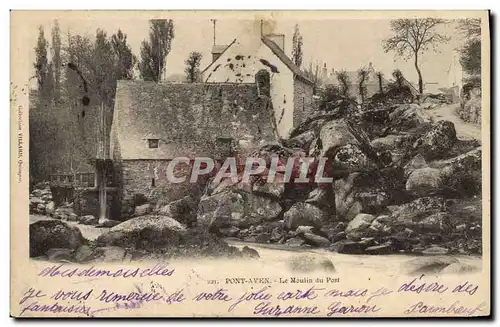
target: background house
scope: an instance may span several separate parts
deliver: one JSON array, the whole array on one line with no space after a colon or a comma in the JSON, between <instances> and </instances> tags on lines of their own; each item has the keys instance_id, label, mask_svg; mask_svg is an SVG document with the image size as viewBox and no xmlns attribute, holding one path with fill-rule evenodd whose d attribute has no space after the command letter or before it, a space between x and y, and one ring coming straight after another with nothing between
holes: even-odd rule
<instances>
[{"instance_id":1,"label":"background house","mask_svg":"<svg viewBox=\"0 0 500 327\"><path fill-rule=\"evenodd\" d=\"M214 45L212 52L213 62L202 71L204 83L236 83L240 84L255 83L257 74L260 72L264 78L268 78L270 82L269 94L271 98L280 137L287 138L291 129L307 118L313 109L313 84L300 69L284 52L285 36L281 34L261 35L254 35L250 34L238 38L228 45Z\"/></svg>"}]
</instances>

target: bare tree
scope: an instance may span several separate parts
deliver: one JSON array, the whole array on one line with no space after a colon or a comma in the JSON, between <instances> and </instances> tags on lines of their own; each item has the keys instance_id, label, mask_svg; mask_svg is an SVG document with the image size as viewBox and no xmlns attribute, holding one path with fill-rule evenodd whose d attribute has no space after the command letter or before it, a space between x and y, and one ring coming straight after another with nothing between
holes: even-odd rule
<instances>
[{"instance_id":1,"label":"bare tree","mask_svg":"<svg viewBox=\"0 0 500 327\"><path fill-rule=\"evenodd\" d=\"M358 70L358 88L361 99L361 102L364 103L366 97L367 91L366 85L365 85L368 78L369 72L367 68L362 68Z\"/></svg>"},{"instance_id":2,"label":"bare tree","mask_svg":"<svg viewBox=\"0 0 500 327\"><path fill-rule=\"evenodd\" d=\"M415 68L417 72L419 81L419 92L423 94L423 80L421 71L419 65L419 55L431 47L435 50L437 45L448 42L450 38L443 34L436 32L435 28L440 25L444 24L446 21L442 19L430 18L423 18L421 19L402 19L392 20L390 24L394 35L384 41L383 45L385 52L393 51L406 60L413 57Z\"/></svg>"},{"instance_id":3,"label":"bare tree","mask_svg":"<svg viewBox=\"0 0 500 327\"><path fill-rule=\"evenodd\" d=\"M340 71L336 72L336 76L338 81L339 81L339 86L341 94L344 98L348 98L350 95L350 82L351 82L347 73L344 69Z\"/></svg>"}]
</instances>

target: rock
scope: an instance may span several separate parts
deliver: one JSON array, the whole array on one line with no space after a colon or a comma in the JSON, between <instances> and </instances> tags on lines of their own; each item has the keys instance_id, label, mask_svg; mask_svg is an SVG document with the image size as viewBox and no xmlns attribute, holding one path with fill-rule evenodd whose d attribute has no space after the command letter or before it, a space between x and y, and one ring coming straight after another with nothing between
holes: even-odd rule
<instances>
[{"instance_id":1,"label":"rock","mask_svg":"<svg viewBox=\"0 0 500 327\"><path fill-rule=\"evenodd\" d=\"M401 136L397 135L387 135L387 136L380 138L375 139L371 141L371 145L375 150L379 151L388 150L392 150L398 147L401 142Z\"/></svg>"},{"instance_id":2,"label":"rock","mask_svg":"<svg viewBox=\"0 0 500 327\"><path fill-rule=\"evenodd\" d=\"M439 273L442 269L451 264L460 262L455 258L447 256L430 256L428 257L420 257L409 260L403 263L401 267L401 271L405 274L412 275L416 275L434 273Z\"/></svg>"},{"instance_id":3,"label":"rock","mask_svg":"<svg viewBox=\"0 0 500 327\"><path fill-rule=\"evenodd\" d=\"M42 195L42 190L38 189L36 189L32 191L31 196L38 198L40 198Z\"/></svg>"},{"instance_id":4,"label":"rock","mask_svg":"<svg viewBox=\"0 0 500 327\"><path fill-rule=\"evenodd\" d=\"M78 215L74 213L71 213L67 216L66 217L67 221L74 222L78 221Z\"/></svg>"},{"instance_id":5,"label":"rock","mask_svg":"<svg viewBox=\"0 0 500 327\"><path fill-rule=\"evenodd\" d=\"M281 198L285 190L285 184L279 181L283 181L283 174L278 174L277 172L275 182L254 183L252 187L252 190L255 194L262 195L262 194L267 195L273 197L277 199Z\"/></svg>"},{"instance_id":6,"label":"rock","mask_svg":"<svg viewBox=\"0 0 500 327\"><path fill-rule=\"evenodd\" d=\"M260 256L258 252L254 249L251 248L247 246L244 246L241 251L242 256L245 258L256 259L260 258Z\"/></svg>"},{"instance_id":7,"label":"rock","mask_svg":"<svg viewBox=\"0 0 500 327\"><path fill-rule=\"evenodd\" d=\"M40 203L38 204L37 204L36 208L36 212L40 214L44 214L46 213L45 210L46 208L44 204Z\"/></svg>"},{"instance_id":8,"label":"rock","mask_svg":"<svg viewBox=\"0 0 500 327\"><path fill-rule=\"evenodd\" d=\"M243 192L228 191L209 196L203 196L199 204L197 216L198 224L207 228L222 228L232 226L243 228L259 224L265 221L271 221L276 220L282 210L281 205L275 200L265 197Z\"/></svg>"},{"instance_id":9,"label":"rock","mask_svg":"<svg viewBox=\"0 0 500 327\"><path fill-rule=\"evenodd\" d=\"M384 245L379 245L371 246L365 249L365 252L368 254L376 255L389 254L393 252L390 244L382 244Z\"/></svg>"},{"instance_id":10,"label":"rock","mask_svg":"<svg viewBox=\"0 0 500 327\"><path fill-rule=\"evenodd\" d=\"M406 177L410 176L411 173L415 170L428 167L428 164L424 157L420 154L418 154L412 158L404 167L404 172Z\"/></svg>"},{"instance_id":11,"label":"rock","mask_svg":"<svg viewBox=\"0 0 500 327\"><path fill-rule=\"evenodd\" d=\"M96 227L101 228L111 228L123 222L109 219L105 219L105 220L99 223Z\"/></svg>"},{"instance_id":12,"label":"rock","mask_svg":"<svg viewBox=\"0 0 500 327\"><path fill-rule=\"evenodd\" d=\"M359 145L355 144L349 144L344 146L337 148L334 156L333 156L331 165L334 167L334 170L339 170L347 172L354 172L368 169L374 167L372 162L370 161L368 157Z\"/></svg>"},{"instance_id":13,"label":"rock","mask_svg":"<svg viewBox=\"0 0 500 327\"><path fill-rule=\"evenodd\" d=\"M376 218L373 215L360 213L349 223L345 231L348 239L353 239L363 237L366 233L372 222Z\"/></svg>"},{"instance_id":14,"label":"rock","mask_svg":"<svg viewBox=\"0 0 500 327\"><path fill-rule=\"evenodd\" d=\"M422 251L422 254L427 255L445 255L449 253L449 249L437 246L434 246Z\"/></svg>"},{"instance_id":15,"label":"rock","mask_svg":"<svg viewBox=\"0 0 500 327\"><path fill-rule=\"evenodd\" d=\"M375 190L367 192L360 192L355 195L354 198L359 204L362 211L367 212L374 213L378 213L388 205L390 201L390 197L388 193L378 190Z\"/></svg>"},{"instance_id":16,"label":"rock","mask_svg":"<svg viewBox=\"0 0 500 327\"><path fill-rule=\"evenodd\" d=\"M55 220L41 220L34 223L30 224L30 257L34 257L44 255L50 248L62 248L75 249L85 243L86 241L77 227L73 227L61 221Z\"/></svg>"},{"instance_id":17,"label":"rock","mask_svg":"<svg viewBox=\"0 0 500 327\"><path fill-rule=\"evenodd\" d=\"M155 215L144 216L133 218L111 228L108 232L101 235L97 238L97 244L103 246L109 246L132 247L138 249L148 249L167 245L174 246L179 244L183 235L186 231L185 227L177 221L170 217Z\"/></svg>"},{"instance_id":18,"label":"rock","mask_svg":"<svg viewBox=\"0 0 500 327\"><path fill-rule=\"evenodd\" d=\"M300 148L306 150L304 151L308 151L310 146L314 139L315 139L316 135L314 131L309 130L301 134L291 138L286 141L286 145L291 148Z\"/></svg>"},{"instance_id":19,"label":"rock","mask_svg":"<svg viewBox=\"0 0 500 327\"><path fill-rule=\"evenodd\" d=\"M449 121L442 121L432 124L431 129L417 140L413 146L413 148L423 155L425 158L430 159L441 157L447 153L453 146L457 140L455 128L453 123Z\"/></svg>"},{"instance_id":20,"label":"rock","mask_svg":"<svg viewBox=\"0 0 500 327\"><path fill-rule=\"evenodd\" d=\"M168 204L160 209L159 214L171 217L176 220L187 225L189 225L196 222L196 213L198 204L197 201L190 196L186 196L178 200L173 201Z\"/></svg>"},{"instance_id":21,"label":"rock","mask_svg":"<svg viewBox=\"0 0 500 327\"><path fill-rule=\"evenodd\" d=\"M270 240L272 242L279 242L285 235L284 231L282 226L278 226L274 228L271 233Z\"/></svg>"},{"instance_id":22,"label":"rock","mask_svg":"<svg viewBox=\"0 0 500 327\"><path fill-rule=\"evenodd\" d=\"M331 261L331 260L310 255L303 255L299 256L293 257L288 261L288 267L291 271L295 272L308 273L316 271L329 272L336 272L335 267Z\"/></svg>"},{"instance_id":23,"label":"rock","mask_svg":"<svg viewBox=\"0 0 500 327\"><path fill-rule=\"evenodd\" d=\"M334 208L335 202L335 197L333 193L333 189L330 187L318 187L309 193L308 198L304 202L314 205L322 209L326 210L330 210Z\"/></svg>"},{"instance_id":24,"label":"rock","mask_svg":"<svg viewBox=\"0 0 500 327\"><path fill-rule=\"evenodd\" d=\"M142 216L147 214L151 212L152 210L153 209L151 204L147 203L136 207L134 212L135 216Z\"/></svg>"},{"instance_id":25,"label":"rock","mask_svg":"<svg viewBox=\"0 0 500 327\"><path fill-rule=\"evenodd\" d=\"M310 244L320 247L327 247L330 245L330 241L328 239L318 235L310 233L304 233L303 236L304 239Z\"/></svg>"},{"instance_id":26,"label":"rock","mask_svg":"<svg viewBox=\"0 0 500 327\"><path fill-rule=\"evenodd\" d=\"M287 229L292 230L296 230L300 226L312 226L320 228L327 219L327 215L324 211L317 207L311 204L298 202L293 205L289 210L284 213L284 223Z\"/></svg>"},{"instance_id":27,"label":"rock","mask_svg":"<svg viewBox=\"0 0 500 327\"><path fill-rule=\"evenodd\" d=\"M387 206L388 210L391 212L391 216L397 221L402 222L418 222L423 218L438 212L447 212L447 204L445 200L441 197L422 197L410 202L399 205Z\"/></svg>"},{"instance_id":28,"label":"rock","mask_svg":"<svg viewBox=\"0 0 500 327\"><path fill-rule=\"evenodd\" d=\"M433 163L438 167L442 167L441 171L443 182L447 189L451 190L463 196L470 196L480 194L482 190L481 188L482 184L482 157L481 149L475 149L451 159L441 161Z\"/></svg>"},{"instance_id":29,"label":"rock","mask_svg":"<svg viewBox=\"0 0 500 327\"><path fill-rule=\"evenodd\" d=\"M461 225L457 225L455 228L456 231L459 232L465 231L467 226L465 225L467 224L459 224Z\"/></svg>"},{"instance_id":30,"label":"rock","mask_svg":"<svg viewBox=\"0 0 500 327\"><path fill-rule=\"evenodd\" d=\"M240 233L240 229L238 227L232 226L228 228L223 228L219 229L219 232L224 236L230 237L234 237L238 235Z\"/></svg>"},{"instance_id":31,"label":"rock","mask_svg":"<svg viewBox=\"0 0 500 327\"><path fill-rule=\"evenodd\" d=\"M285 244L292 247L298 247L302 246L305 242L303 239L295 237L293 237L286 240Z\"/></svg>"},{"instance_id":32,"label":"rock","mask_svg":"<svg viewBox=\"0 0 500 327\"><path fill-rule=\"evenodd\" d=\"M367 246L358 242L346 240L342 240L333 244L329 247L330 251L331 251L344 254L364 254L364 251Z\"/></svg>"},{"instance_id":33,"label":"rock","mask_svg":"<svg viewBox=\"0 0 500 327\"><path fill-rule=\"evenodd\" d=\"M55 204L52 200L51 202L47 203L46 207L45 205L45 210L46 214L51 215L55 212Z\"/></svg>"},{"instance_id":34,"label":"rock","mask_svg":"<svg viewBox=\"0 0 500 327\"><path fill-rule=\"evenodd\" d=\"M369 141L368 136L344 118L339 120L333 120L328 122L323 125L320 131L319 136L322 145L322 149L319 155L321 157L328 157L336 151L336 149L349 144L358 145L362 142L369 145Z\"/></svg>"},{"instance_id":35,"label":"rock","mask_svg":"<svg viewBox=\"0 0 500 327\"><path fill-rule=\"evenodd\" d=\"M442 189L443 185L443 181L441 177L441 173L439 169L431 168L427 167L414 170L410 175L406 183L406 190L417 196L421 196L430 195L434 194Z\"/></svg>"},{"instance_id":36,"label":"rock","mask_svg":"<svg viewBox=\"0 0 500 327\"><path fill-rule=\"evenodd\" d=\"M73 254L72 256L73 251L72 249L64 248L50 248L46 253L47 256L49 261L56 262L70 262L74 261Z\"/></svg>"},{"instance_id":37,"label":"rock","mask_svg":"<svg viewBox=\"0 0 500 327\"><path fill-rule=\"evenodd\" d=\"M96 253L97 261L108 262L122 262L124 259L126 254L126 250L120 247L116 246L107 246L105 247L100 247L96 248L95 253Z\"/></svg>"},{"instance_id":38,"label":"rock","mask_svg":"<svg viewBox=\"0 0 500 327\"><path fill-rule=\"evenodd\" d=\"M329 239L332 244L333 243L346 239L346 233L344 231L333 234Z\"/></svg>"},{"instance_id":39,"label":"rock","mask_svg":"<svg viewBox=\"0 0 500 327\"><path fill-rule=\"evenodd\" d=\"M452 228L451 223L450 215L445 212L439 212L425 218L419 222L420 228L425 232L443 232L447 233L451 231Z\"/></svg>"},{"instance_id":40,"label":"rock","mask_svg":"<svg viewBox=\"0 0 500 327\"><path fill-rule=\"evenodd\" d=\"M311 233L313 234L317 232L317 228L316 228L312 226L298 226L295 232L296 232L296 235L300 235L306 233Z\"/></svg>"},{"instance_id":41,"label":"rock","mask_svg":"<svg viewBox=\"0 0 500 327\"><path fill-rule=\"evenodd\" d=\"M86 216L81 216L79 220L80 223L86 225L98 225L99 221L99 219L98 218L93 216L94 215L84 215Z\"/></svg>"},{"instance_id":42,"label":"rock","mask_svg":"<svg viewBox=\"0 0 500 327\"><path fill-rule=\"evenodd\" d=\"M81 245L76 251L74 257L76 261L80 263L88 261L92 259L94 254L94 253L91 247L87 245Z\"/></svg>"},{"instance_id":43,"label":"rock","mask_svg":"<svg viewBox=\"0 0 500 327\"><path fill-rule=\"evenodd\" d=\"M463 263L456 262L458 263L453 263L447 266L440 271L441 274L466 274L480 272L481 270L479 267Z\"/></svg>"},{"instance_id":44,"label":"rock","mask_svg":"<svg viewBox=\"0 0 500 327\"><path fill-rule=\"evenodd\" d=\"M401 104L396 107L389 115L390 124L393 129L398 130L405 130L416 127L424 123L429 122L429 119L422 108L417 104Z\"/></svg>"}]
</instances>

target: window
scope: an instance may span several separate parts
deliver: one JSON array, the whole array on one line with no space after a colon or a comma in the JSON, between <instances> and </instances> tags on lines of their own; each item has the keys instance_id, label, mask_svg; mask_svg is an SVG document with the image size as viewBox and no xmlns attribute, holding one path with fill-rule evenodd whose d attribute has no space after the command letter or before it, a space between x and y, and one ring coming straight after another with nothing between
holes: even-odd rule
<instances>
[{"instance_id":1,"label":"window","mask_svg":"<svg viewBox=\"0 0 500 327\"><path fill-rule=\"evenodd\" d=\"M148 147L151 148L158 148L159 146L159 139L148 139Z\"/></svg>"}]
</instances>

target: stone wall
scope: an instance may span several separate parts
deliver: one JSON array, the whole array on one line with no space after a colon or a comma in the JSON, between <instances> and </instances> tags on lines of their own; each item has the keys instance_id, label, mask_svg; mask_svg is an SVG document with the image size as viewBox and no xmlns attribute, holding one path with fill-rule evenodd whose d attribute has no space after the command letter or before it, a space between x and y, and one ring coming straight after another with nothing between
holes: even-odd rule
<instances>
[{"instance_id":1,"label":"stone wall","mask_svg":"<svg viewBox=\"0 0 500 327\"><path fill-rule=\"evenodd\" d=\"M294 128L311 116L313 109L314 111L315 106L313 103L313 90L312 86L306 83L301 80L296 78L294 82L294 103L293 124Z\"/></svg>"}]
</instances>

